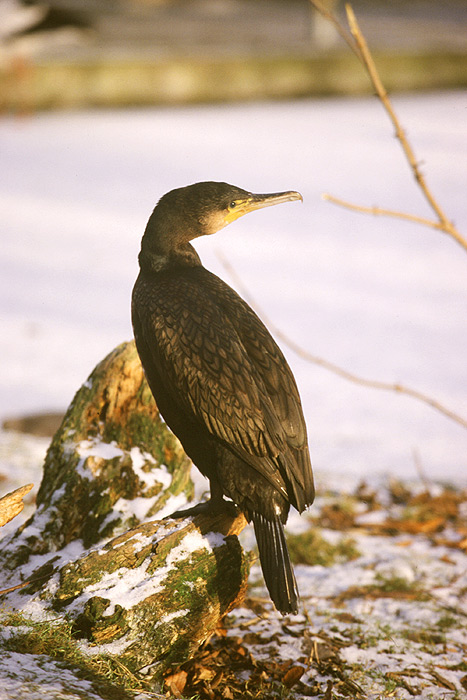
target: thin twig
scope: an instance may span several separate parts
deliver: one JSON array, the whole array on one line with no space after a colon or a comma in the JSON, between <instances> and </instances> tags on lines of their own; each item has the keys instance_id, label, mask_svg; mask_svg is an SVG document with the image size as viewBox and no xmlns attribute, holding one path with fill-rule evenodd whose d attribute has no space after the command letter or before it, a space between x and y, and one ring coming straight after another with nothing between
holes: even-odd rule
<instances>
[{"instance_id":1,"label":"thin twig","mask_svg":"<svg viewBox=\"0 0 467 700\"><path fill-rule=\"evenodd\" d=\"M21 583L6 589L0 590L0 595L6 594L23 588L31 584L33 582L29 581L28 581Z\"/></svg>"},{"instance_id":2,"label":"thin twig","mask_svg":"<svg viewBox=\"0 0 467 700\"><path fill-rule=\"evenodd\" d=\"M432 494L432 489L429 481L424 470L418 450L414 449L413 452L413 458L416 470L421 483L423 483L426 493L430 495Z\"/></svg>"},{"instance_id":3,"label":"thin twig","mask_svg":"<svg viewBox=\"0 0 467 700\"><path fill-rule=\"evenodd\" d=\"M340 206L346 208L359 212L379 216L386 216L406 220L417 223L439 230L444 230L444 225L440 222L403 212L376 207L368 207L355 204L341 199L325 193L321 196L324 199Z\"/></svg>"},{"instance_id":4,"label":"thin twig","mask_svg":"<svg viewBox=\"0 0 467 700\"><path fill-rule=\"evenodd\" d=\"M281 340L300 357L311 363L321 367L353 383L370 388L406 395L419 401L448 417L463 427L467 429L467 420L446 407L437 400L419 391L398 383L390 383L363 378L331 362L313 354L303 348L278 328L257 304L230 263L218 250L217 255L224 268L250 305L260 316L275 336Z\"/></svg>"},{"instance_id":5,"label":"thin twig","mask_svg":"<svg viewBox=\"0 0 467 700\"><path fill-rule=\"evenodd\" d=\"M0 595L7 594L26 587L30 585L50 578L56 572L56 568L50 573L46 574L26 581L11 587L1 590L0 591Z\"/></svg>"},{"instance_id":6,"label":"thin twig","mask_svg":"<svg viewBox=\"0 0 467 700\"><path fill-rule=\"evenodd\" d=\"M437 216L442 226L441 230L450 235L467 250L467 242L456 229L454 225L448 218L440 206L429 188L421 171L413 150L395 112L386 90L381 80L366 41L361 31L352 8L350 4L346 4L346 11L350 29L360 53L361 59L366 69L378 96L382 103L395 129L396 135L402 147L415 178L422 192L430 206Z\"/></svg>"},{"instance_id":7,"label":"thin twig","mask_svg":"<svg viewBox=\"0 0 467 700\"><path fill-rule=\"evenodd\" d=\"M336 30L355 54L360 61L361 59L360 52L351 34L342 24L333 12L326 7L320 0L310 0L310 2L320 14L330 21L334 26Z\"/></svg>"},{"instance_id":8,"label":"thin twig","mask_svg":"<svg viewBox=\"0 0 467 700\"><path fill-rule=\"evenodd\" d=\"M467 252L467 239L462 235L448 218L440 206L429 188L421 171L413 150L401 125L379 75L373 58L359 26L352 8L350 4L346 4L346 12L349 25L350 34L345 28L333 12L324 7L320 0L310 0L311 4L325 17L332 22L343 39L365 67L376 93L387 113L394 127L396 136L399 141L416 181L429 205L438 218L439 224L434 227L432 223L426 224L452 237L463 249ZM423 218L414 217L410 214L404 215L397 215L402 219L424 223ZM389 216L396 216L388 210L379 209L378 213L383 213ZM361 207L359 211L369 211L375 213L374 209ZM351 205L350 208L357 209L357 205Z\"/></svg>"}]
</instances>

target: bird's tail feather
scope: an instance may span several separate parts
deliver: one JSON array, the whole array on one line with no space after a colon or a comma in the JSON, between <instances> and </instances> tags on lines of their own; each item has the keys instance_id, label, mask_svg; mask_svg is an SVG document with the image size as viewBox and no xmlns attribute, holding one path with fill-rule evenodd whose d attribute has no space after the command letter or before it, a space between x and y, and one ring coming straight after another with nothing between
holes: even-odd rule
<instances>
[{"instance_id":1,"label":"bird's tail feather","mask_svg":"<svg viewBox=\"0 0 467 700\"><path fill-rule=\"evenodd\" d=\"M253 512L252 517L259 552L261 565L265 582L272 600L277 610L283 614L298 612L298 591L287 547L283 526L278 515L274 520L269 520L259 513Z\"/></svg>"}]
</instances>

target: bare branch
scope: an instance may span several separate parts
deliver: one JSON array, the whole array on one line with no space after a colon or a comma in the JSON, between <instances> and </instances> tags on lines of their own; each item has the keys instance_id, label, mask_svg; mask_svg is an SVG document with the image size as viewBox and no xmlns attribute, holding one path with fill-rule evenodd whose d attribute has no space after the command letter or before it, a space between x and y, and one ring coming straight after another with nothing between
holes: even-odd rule
<instances>
[{"instance_id":1,"label":"bare branch","mask_svg":"<svg viewBox=\"0 0 467 700\"><path fill-rule=\"evenodd\" d=\"M391 102L381 80L366 41L361 31L352 8L350 4L346 4L346 11L350 29L360 53L361 59L366 69L378 96L382 103L395 129L396 135L401 145L417 182L430 206L437 216L444 232L450 235L467 250L467 242L456 229L454 225L448 218L440 206L429 188L421 171L413 150L394 110Z\"/></svg>"},{"instance_id":2,"label":"bare branch","mask_svg":"<svg viewBox=\"0 0 467 700\"><path fill-rule=\"evenodd\" d=\"M324 3L319 0L310 0L310 2L318 12L332 23L339 34L344 40L355 54L358 59L361 60L360 52L357 45L352 36L342 24L336 16Z\"/></svg>"},{"instance_id":3,"label":"bare branch","mask_svg":"<svg viewBox=\"0 0 467 700\"><path fill-rule=\"evenodd\" d=\"M407 213L394 210L385 209L378 207L367 207L359 205L340 199L329 194L323 194L322 198L340 206L346 208L359 212L378 216L379 215L402 219L417 223L439 230L444 230L443 225L439 222Z\"/></svg>"},{"instance_id":4,"label":"bare branch","mask_svg":"<svg viewBox=\"0 0 467 700\"><path fill-rule=\"evenodd\" d=\"M418 223L437 230L444 234L448 234L443 223L434 220L404 212L397 211L374 206L370 207L355 204L341 199L327 193L323 193L322 198L342 207L358 212L367 214L384 216L401 219L415 223ZM463 248L467 250L467 242L456 229L449 233Z\"/></svg>"},{"instance_id":5,"label":"bare branch","mask_svg":"<svg viewBox=\"0 0 467 700\"><path fill-rule=\"evenodd\" d=\"M311 4L325 17L334 24L339 33L364 66L368 74L377 95L384 107L394 127L396 135L401 145L415 179L428 203L438 218L439 225L435 226L422 218L414 217L408 214L397 217L420 223L424 223L450 236L467 252L467 239L458 231L453 222L450 221L438 203L428 186L412 148L395 112L386 90L382 82L367 43L362 33L350 4L346 4L346 12L350 30L350 35L334 13L326 8L320 0L310 0ZM394 216L389 210L379 209L378 213ZM368 211L368 208L361 207L359 211ZM369 213L376 213L372 208ZM356 208L354 205L349 208Z\"/></svg>"},{"instance_id":6,"label":"bare branch","mask_svg":"<svg viewBox=\"0 0 467 700\"><path fill-rule=\"evenodd\" d=\"M1 590L0 591L0 595L2 595L10 593L28 586L35 581L29 580L26 581L11 587Z\"/></svg>"},{"instance_id":7,"label":"bare branch","mask_svg":"<svg viewBox=\"0 0 467 700\"><path fill-rule=\"evenodd\" d=\"M300 357L311 363L321 367L353 383L370 388L402 394L415 399L436 410L465 428L467 428L467 420L457 414L442 404L437 400L419 391L398 383L389 383L360 377L331 362L313 354L304 349L278 328L258 305L231 264L218 250L216 254L224 268L253 309L257 312L275 336L281 340Z\"/></svg>"}]
</instances>

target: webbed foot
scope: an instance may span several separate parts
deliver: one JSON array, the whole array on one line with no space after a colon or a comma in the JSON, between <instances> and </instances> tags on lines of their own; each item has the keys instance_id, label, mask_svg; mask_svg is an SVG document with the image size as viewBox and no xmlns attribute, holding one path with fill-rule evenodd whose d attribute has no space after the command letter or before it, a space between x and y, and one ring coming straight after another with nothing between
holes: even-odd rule
<instances>
[{"instance_id":1,"label":"webbed foot","mask_svg":"<svg viewBox=\"0 0 467 700\"><path fill-rule=\"evenodd\" d=\"M183 518L202 514L211 515L230 514L235 517L238 513L238 509L233 502L222 499L211 499L186 509L176 511L167 517L176 519L177 518Z\"/></svg>"}]
</instances>

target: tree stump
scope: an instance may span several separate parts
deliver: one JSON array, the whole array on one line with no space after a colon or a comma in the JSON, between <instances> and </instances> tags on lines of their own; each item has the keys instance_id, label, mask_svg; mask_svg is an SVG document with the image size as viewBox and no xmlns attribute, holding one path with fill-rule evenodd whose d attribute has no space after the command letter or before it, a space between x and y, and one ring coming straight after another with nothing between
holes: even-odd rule
<instances>
[{"instance_id":1,"label":"tree stump","mask_svg":"<svg viewBox=\"0 0 467 700\"><path fill-rule=\"evenodd\" d=\"M3 541L0 562L3 578L1 588L12 590L5 599L9 608L34 610L72 621L75 636L82 639L85 647L97 646L106 653L117 656L136 674L144 667L155 678L160 678L167 667L187 660L214 631L225 614L241 601L246 588L249 565L236 536L246 523L242 514L230 512L218 517L201 515L183 520L162 519L192 498L191 465L176 437L170 432L161 419L146 380L133 342L119 346L97 366L74 398L48 450L35 514L15 533Z\"/></svg>"}]
</instances>

